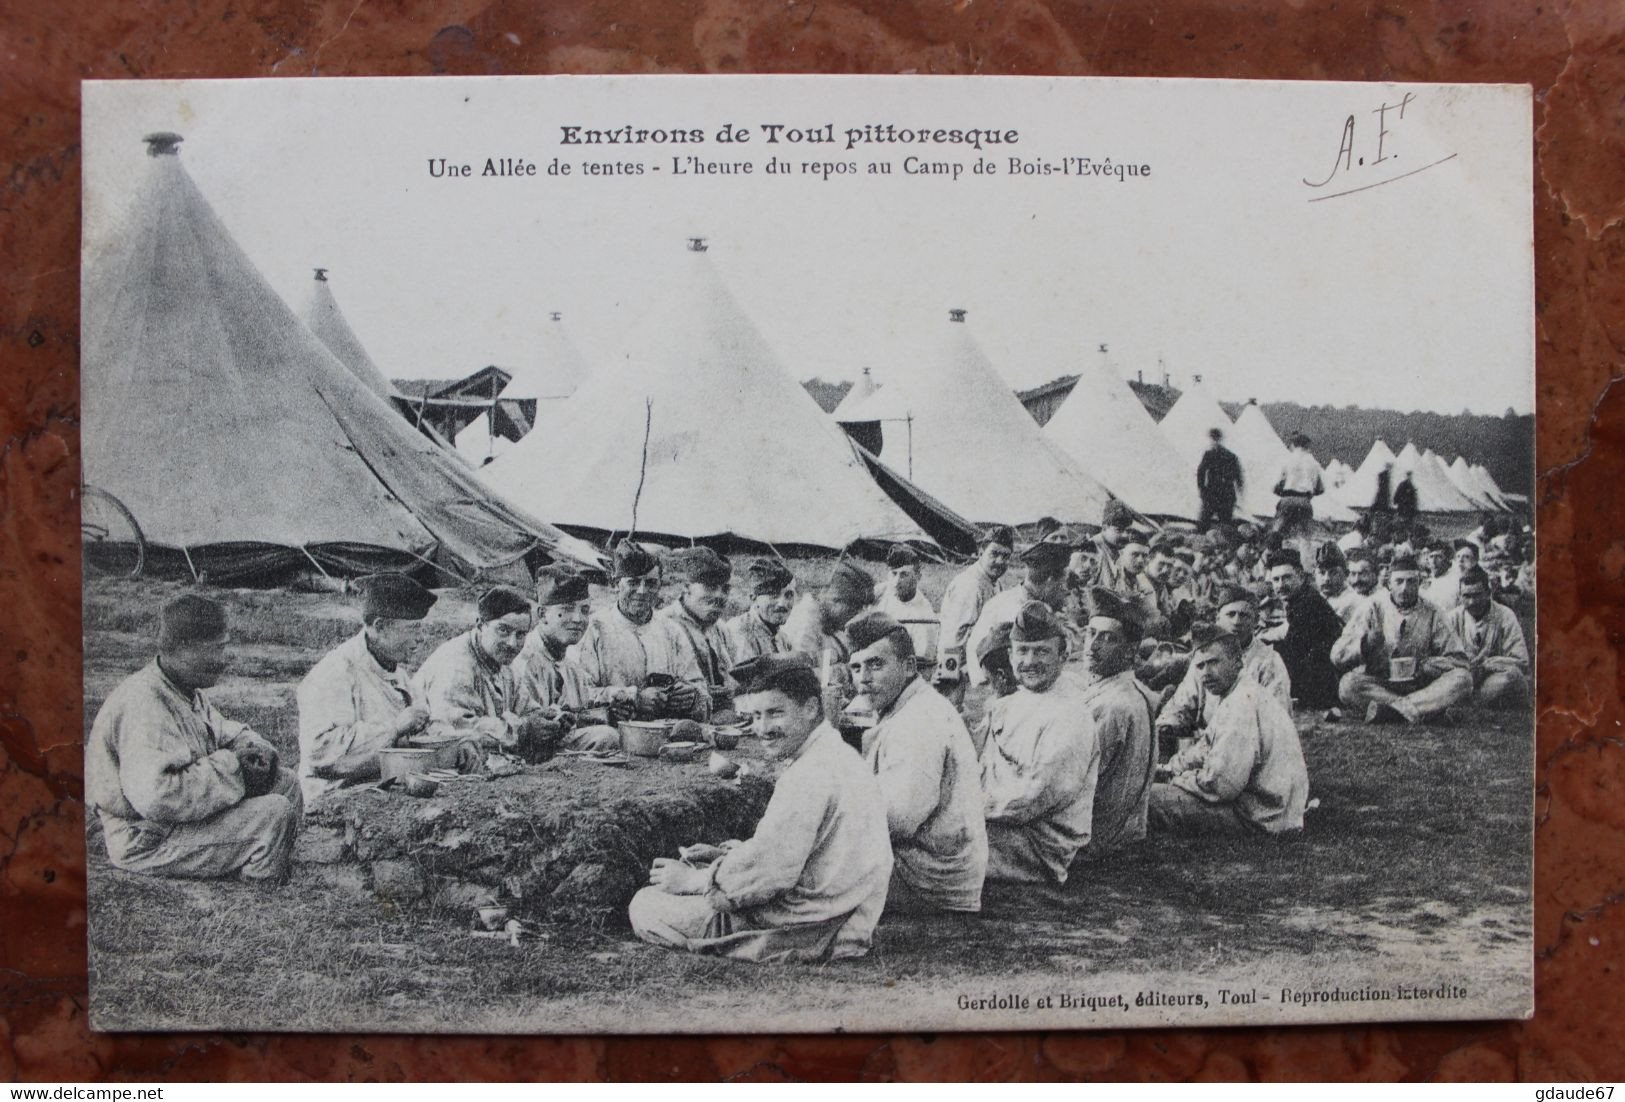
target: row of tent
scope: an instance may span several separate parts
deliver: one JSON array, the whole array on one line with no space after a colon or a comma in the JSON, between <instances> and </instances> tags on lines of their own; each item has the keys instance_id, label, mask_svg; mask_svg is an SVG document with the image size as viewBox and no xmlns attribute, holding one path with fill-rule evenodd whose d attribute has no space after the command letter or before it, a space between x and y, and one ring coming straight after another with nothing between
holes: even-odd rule
<instances>
[{"instance_id":1,"label":"row of tent","mask_svg":"<svg viewBox=\"0 0 1625 1102\"><path fill-rule=\"evenodd\" d=\"M1267 516L1286 449L1255 404L1232 421L1199 384L1187 391L1158 425L1123 380L1101 365L1085 374L1042 430L1007 386L956 309L920 356L915 378L876 388L867 375L830 418L786 368L717 273L701 239L690 239L684 270L663 303L630 336L627 353L590 371L553 316L539 366L508 373L499 401L472 404L452 443L407 423L414 407L365 351L318 268L302 318L282 301L231 237L179 162L179 135L149 135L150 171L128 220L87 260L83 400L85 482L120 498L154 547L178 551L195 572L230 578L307 561L325 571L369 569L386 562L448 558L479 570L540 556L597 564L600 554L582 538L629 532L674 539L736 539L783 548L844 548L863 540L931 543L957 553L974 549L974 523L1029 523L1045 517L1097 525L1113 495L1151 519L1196 517L1195 466L1217 426L1242 460L1248 491L1243 511ZM1329 522L1351 522L1371 458L1333 494L1317 499L1317 515ZM1425 503L1474 508L1444 469L1417 462ZM1434 492L1440 477L1456 497Z\"/></svg>"}]
</instances>

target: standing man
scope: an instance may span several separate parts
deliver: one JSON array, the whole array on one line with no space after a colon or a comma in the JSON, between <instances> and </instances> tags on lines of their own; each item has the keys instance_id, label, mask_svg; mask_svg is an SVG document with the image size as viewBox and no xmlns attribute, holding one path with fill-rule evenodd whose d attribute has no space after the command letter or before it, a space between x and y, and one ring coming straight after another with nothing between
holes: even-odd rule
<instances>
[{"instance_id":1,"label":"standing man","mask_svg":"<svg viewBox=\"0 0 1625 1102\"><path fill-rule=\"evenodd\" d=\"M979 912L988 856L978 765L968 730L954 706L919 678L908 631L888 614L877 610L861 614L848 625L854 679L859 693L867 699L878 722L863 734L863 756L877 777L886 802L894 864L891 902L896 903L912 899L938 909L961 912Z\"/></svg>"},{"instance_id":2,"label":"standing man","mask_svg":"<svg viewBox=\"0 0 1625 1102\"><path fill-rule=\"evenodd\" d=\"M217 878L235 875L250 882L279 883L286 878L302 810L299 783L291 772L279 767L276 749L247 726L221 715L203 693L223 675L231 656L225 608L210 599L187 593L162 608L156 658L120 683L99 709L86 744L85 793L87 807L98 816L111 865L125 871L183 878Z\"/></svg>"},{"instance_id":3,"label":"standing man","mask_svg":"<svg viewBox=\"0 0 1625 1102\"><path fill-rule=\"evenodd\" d=\"M1277 498L1277 506L1272 528L1284 541L1308 535L1313 523L1313 498L1324 492L1320 467L1309 451L1310 439L1302 432L1294 432L1289 439L1289 452L1274 488Z\"/></svg>"},{"instance_id":4,"label":"standing man","mask_svg":"<svg viewBox=\"0 0 1625 1102\"><path fill-rule=\"evenodd\" d=\"M1408 470L1403 473L1400 483L1393 489L1393 501L1394 511L1401 526L1408 528L1414 525L1419 509L1418 492L1412 477L1412 472ZM1379 482L1379 494L1381 489Z\"/></svg>"},{"instance_id":5,"label":"standing man","mask_svg":"<svg viewBox=\"0 0 1625 1102\"><path fill-rule=\"evenodd\" d=\"M978 560L953 578L945 591L941 605L939 645L939 663L933 679L937 686L957 707L962 703L968 680L968 642L985 604L998 590L998 583L1007 571L1014 547L1014 533L1010 527L999 525L983 531Z\"/></svg>"},{"instance_id":6,"label":"standing man","mask_svg":"<svg viewBox=\"0 0 1625 1102\"><path fill-rule=\"evenodd\" d=\"M731 585L732 569L728 560L710 548L700 547L689 552L682 561L685 586L678 600L667 606L659 615L667 618L682 654L681 666L700 671L703 700L698 701L699 718L704 719L732 708L732 695L726 672L733 664L719 621L728 601Z\"/></svg>"},{"instance_id":7,"label":"standing man","mask_svg":"<svg viewBox=\"0 0 1625 1102\"><path fill-rule=\"evenodd\" d=\"M1528 704L1530 659L1523 631L1516 615L1511 609L1492 600L1489 579L1483 570L1475 566L1464 574L1461 581L1461 605L1447 612L1447 621L1465 646L1469 671L1474 681L1474 702L1481 707L1510 710L1524 707Z\"/></svg>"},{"instance_id":8,"label":"standing man","mask_svg":"<svg viewBox=\"0 0 1625 1102\"><path fill-rule=\"evenodd\" d=\"M690 652L682 646L668 618L654 616L663 578L661 562L641 545L625 539L615 548L610 575L617 593L614 606L594 612L575 654L592 687L592 704L611 704L618 714L635 714L638 719L706 717L709 701L705 678Z\"/></svg>"},{"instance_id":9,"label":"standing man","mask_svg":"<svg viewBox=\"0 0 1625 1102\"><path fill-rule=\"evenodd\" d=\"M524 594L508 586L496 586L481 596L477 604L476 625L442 644L425 661L414 678L415 691L435 723L475 735L490 747L536 759L552 755L563 732L560 724L538 712L525 713L511 665L520 652L531 626L531 607Z\"/></svg>"},{"instance_id":10,"label":"standing man","mask_svg":"<svg viewBox=\"0 0 1625 1102\"><path fill-rule=\"evenodd\" d=\"M1332 660L1344 673L1339 692L1345 706L1364 709L1368 724L1396 715L1411 724L1420 723L1467 699L1473 692L1473 679L1463 645L1443 613L1420 597L1420 572L1414 556L1396 556L1390 566L1387 592L1371 599L1362 611L1349 621L1333 649Z\"/></svg>"},{"instance_id":11,"label":"standing man","mask_svg":"<svg viewBox=\"0 0 1625 1102\"><path fill-rule=\"evenodd\" d=\"M1223 432L1215 426L1209 433L1211 443L1197 467L1197 486L1201 502L1201 509L1198 523L1200 531L1205 532L1215 526L1227 527L1231 522L1236 503L1244 487L1244 479L1238 457L1223 445Z\"/></svg>"},{"instance_id":12,"label":"standing man","mask_svg":"<svg viewBox=\"0 0 1625 1102\"><path fill-rule=\"evenodd\" d=\"M312 810L323 796L342 788L376 780L381 776L379 752L430 726L430 710L414 695L405 663L411 647L421 635L421 622L438 598L404 573L380 573L355 580L354 589L360 594L361 630L322 657L303 679L296 692L300 749L299 778L306 812Z\"/></svg>"},{"instance_id":13,"label":"standing man","mask_svg":"<svg viewBox=\"0 0 1625 1102\"><path fill-rule=\"evenodd\" d=\"M1205 691L1215 702L1209 719L1196 738L1172 758L1162 771L1168 780L1152 787L1149 817L1152 831L1195 836L1281 834L1302 830L1309 783L1299 737L1290 715L1241 671L1241 641L1207 624L1194 627L1192 663Z\"/></svg>"},{"instance_id":14,"label":"standing man","mask_svg":"<svg viewBox=\"0 0 1625 1102\"><path fill-rule=\"evenodd\" d=\"M785 631L793 652L804 654L813 662L824 692L824 714L829 723L837 726L842 712L854 694L849 667L850 650L845 634L846 625L861 612L875 603L873 578L853 562L844 559L837 563L829 580L820 591L805 595L793 610Z\"/></svg>"},{"instance_id":15,"label":"standing man","mask_svg":"<svg viewBox=\"0 0 1625 1102\"><path fill-rule=\"evenodd\" d=\"M694 953L758 961L822 961L866 956L885 903L893 866L885 798L871 769L821 714L819 679L805 653L763 656L732 669L741 710L749 716L767 755L784 766L753 838L727 848L708 865L700 868L667 857L654 860L647 887L633 896L628 913L634 934L646 942Z\"/></svg>"},{"instance_id":16,"label":"standing man","mask_svg":"<svg viewBox=\"0 0 1625 1102\"><path fill-rule=\"evenodd\" d=\"M919 587L921 572L919 556L909 546L897 545L888 553L889 583L883 588L878 607L903 625L911 636L915 654L926 667L935 662L937 650L938 617L935 609Z\"/></svg>"},{"instance_id":17,"label":"standing man","mask_svg":"<svg viewBox=\"0 0 1625 1102\"><path fill-rule=\"evenodd\" d=\"M1135 607L1104 588L1096 587L1089 592L1086 645L1094 680L1078 694L1078 702L1091 721L1099 747L1100 761L1089 842L1083 854L1100 855L1143 840L1146 834L1149 797L1157 755L1154 731L1154 706L1150 693L1135 678L1134 667L1142 634Z\"/></svg>"},{"instance_id":18,"label":"standing man","mask_svg":"<svg viewBox=\"0 0 1625 1102\"><path fill-rule=\"evenodd\" d=\"M990 704L988 737L981 754L982 782L989 853L988 879L1064 884L1074 857L1090 840L1101 756L1092 723L1072 692L1058 689L1065 649L1065 633L1050 607L1034 601L1022 608L1011 627L1012 662L1021 687L1013 694Z\"/></svg>"},{"instance_id":19,"label":"standing man","mask_svg":"<svg viewBox=\"0 0 1625 1102\"><path fill-rule=\"evenodd\" d=\"M1064 545L1040 542L1025 549L1019 556L1025 573L1021 584L998 594L987 601L969 637L968 647L972 654L976 653L982 640L1000 625L1013 622L1021 608L1032 602L1041 602L1053 611L1061 610L1067 596L1066 569L1071 552ZM987 680L978 662L973 661L970 670L972 683L981 684Z\"/></svg>"},{"instance_id":20,"label":"standing man","mask_svg":"<svg viewBox=\"0 0 1625 1102\"><path fill-rule=\"evenodd\" d=\"M592 706L592 687L586 673L569 652L584 635L590 617L589 586L586 578L563 566L551 565L536 572L536 623L511 667L518 695L517 710L522 714L551 711L564 727L560 745L567 749L605 752L620 748L619 731L608 724L607 708Z\"/></svg>"},{"instance_id":21,"label":"standing man","mask_svg":"<svg viewBox=\"0 0 1625 1102\"><path fill-rule=\"evenodd\" d=\"M782 632L796 601L794 577L782 562L758 557L747 566L747 575L751 596L750 608L723 623L723 636L733 660L737 665L764 654L787 653L792 649Z\"/></svg>"},{"instance_id":22,"label":"standing man","mask_svg":"<svg viewBox=\"0 0 1625 1102\"><path fill-rule=\"evenodd\" d=\"M1286 619L1285 629L1275 629L1266 635L1282 658L1290 676L1293 700L1307 708L1330 709L1338 702L1338 675L1331 658L1331 651L1344 627L1343 621L1319 592L1307 582L1297 550L1283 547L1271 553L1267 561L1269 583L1274 596L1285 605Z\"/></svg>"}]
</instances>

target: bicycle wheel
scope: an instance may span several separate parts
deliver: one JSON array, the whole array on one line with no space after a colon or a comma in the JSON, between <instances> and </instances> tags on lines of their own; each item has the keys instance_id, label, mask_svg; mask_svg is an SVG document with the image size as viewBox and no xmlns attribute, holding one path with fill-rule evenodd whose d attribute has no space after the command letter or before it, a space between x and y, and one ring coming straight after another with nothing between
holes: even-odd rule
<instances>
[{"instance_id":1,"label":"bicycle wheel","mask_svg":"<svg viewBox=\"0 0 1625 1102\"><path fill-rule=\"evenodd\" d=\"M87 571L106 576L131 578L138 577L144 569L146 548L143 534L133 515L118 499L108 492L86 485L81 488L81 527L83 546L83 561Z\"/></svg>"}]
</instances>

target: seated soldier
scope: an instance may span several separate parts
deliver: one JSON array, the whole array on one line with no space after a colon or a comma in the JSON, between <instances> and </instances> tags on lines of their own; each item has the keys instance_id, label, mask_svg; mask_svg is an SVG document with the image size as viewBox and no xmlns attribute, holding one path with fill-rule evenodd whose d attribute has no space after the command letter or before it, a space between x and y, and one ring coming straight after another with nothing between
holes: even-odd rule
<instances>
[{"instance_id":1,"label":"seated soldier","mask_svg":"<svg viewBox=\"0 0 1625 1102\"><path fill-rule=\"evenodd\" d=\"M1421 574L1414 557L1396 555L1390 566L1387 591L1374 596L1360 613L1349 621L1333 649L1332 660L1344 673L1339 688L1345 706L1364 709L1369 724L1396 715L1415 725L1470 697L1474 684L1463 646L1445 615L1420 597Z\"/></svg>"},{"instance_id":2,"label":"seated soldier","mask_svg":"<svg viewBox=\"0 0 1625 1102\"><path fill-rule=\"evenodd\" d=\"M666 858L654 860L649 885L633 897L628 912L634 933L647 942L697 953L760 961L841 959L866 955L885 904L893 866L885 799L871 769L822 716L820 680L806 654L761 656L733 669L740 710L749 716L767 754L785 765L752 839L711 849L716 859L701 867Z\"/></svg>"},{"instance_id":3,"label":"seated soldier","mask_svg":"<svg viewBox=\"0 0 1625 1102\"><path fill-rule=\"evenodd\" d=\"M1075 692L1059 687L1066 635L1049 606L1032 601L1018 613L1011 629L1012 664L1021 686L1014 694L989 704L989 736L980 754L989 852L988 878L994 880L1064 883L1074 857L1089 841L1101 755L1089 717L1079 705Z\"/></svg>"},{"instance_id":4,"label":"seated soldier","mask_svg":"<svg viewBox=\"0 0 1625 1102\"><path fill-rule=\"evenodd\" d=\"M1239 585L1225 584L1215 592L1216 612L1214 626L1232 636L1242 648L1242 672L1274 698L1290 716L1292 707L1291 680L1280 654L1256 635L1259 620L1258 603L1249 590ZM1157 722L1158 733L1171 751L1172 743L1194 737L1206 723L1215 702L1204 686L1193 660L1186 667L1177 688L1159 711Z\"/></svg>"},{"instance_id":5,"label":"seated soldier","mask_svg":"<svg viewBox=\"0 0 1625 1102\"><path fill-rule=\"evenodd\" d=\"M517 690L516 710L522 715L537 712L549 713L562 727L561 748L602 752L620 749L619 731L608 723L607 707L593 707L587 674L568 652L584 635L590 614L588 579L563 566L554 565L541 568L536 575L536 623L511 667Z\"/></svg>"},{"instance_id":6,"label":"seated soldier","mask_svg":"<svg viewBox=\"0 0 1625 1102\"><path fill-rule=\"evenodd\" d=\"M593 613L581 641L575 648L575 657L587 675L593 705L612 705L617 715L635 715L638 719L675 718L706 718L710 703L704 676L667 618L654 615L663 578L661 562L639 544L625 539L614 551L611 576L616 588L616 604Z\"/></svg>"},{"instance_id":7,"label":"seated soldier","mask_svg":"<svg viewBox=\"0 0 1625 1102\"><path fill-rule=\"evenodd\" d=\"M216 878L236 874L245 880L276 883L286 879L303 805L294 773L279 767L277 752L253 730L220 714L202 692L217 683L231 657L224 607L202 596L183 595L163 606L156 659L124 680L109 696L97 714L86 744L85 799L99 819L112 866L127 871L188 878Z\"/></svg>"},{"instance_id":8,"label":"seated soldier","mask_svg":"<svg viewBox=\"0 0 1625 1102\"><path fill-rule=\"evenodd\" d=\"M436 596L403 573L383 573L357 579L353 586L361 596L362 630L326 654L307 674L297 689L300 753L299 772L306 812L312 810L322 797L340 789L380 778L380 752L430 728L430 709L415 696L404 663ZM483 761L483 754L465 754L463 764L472 767Z\"/></svg>"},{"instance_id":9,"label":"seated soldier","mask_svg":"<svg viewBox=\"0 0 1625 1102\"><path fill-rule=\"evenodd\" d=\"M1156 744L1153 725L1154 704L1152 694L1137 681L1134 666L1143 632L1138 617L1138 608L1107 589L1096 587L1088 595L1089 616L1086 639L1094 680L1078 693L1077 699L1090 718L1099 747L1100 761L1089 844L1083 849L1083 856L1096 856L1139 841L1146 836L1149 794L1156 760Z\"/></svg>"},{"instance_id":10,"label":"seated soldier","mask_svg":"<svg viewBox=\"0 0 1625 1102\"><path fill-rule=\"evenodd\" d=\"M1265 640L1274 646L1289 672L1292 699L1306 708L1325 709L1333 707L1338 699L1338 675L1331 659L1331 649L1343 630L1344 622L1317 589L1307 581L1298 551L1291 548L1280 548L1267 557L1269 585L1285 612L1285 623L1282 628L1263 633Z\"/></svg>"},{"instance_id":11,"label":"seated soldier","mask_svg":"<svg viewBox=\"0 0 1625 1102\"><path fill-rule=\"evenodd\" d=\"M955 706L920 678L909 631L886 613L874 609L850 621L847 630L852 650L851 667L860 702L866 700L877 720L863 735L862 754L878 779L886 802L894 864L890 901L895 905L918 901L947 911L978 912L987 864L987 845L977 761L968 731Z\"/></svg>"},{"instance_id":12,"label":"seated soldier","mask_svg":"<svg viewBox=\"0 0 1625 1102\"><path fill-rule=\"evenodd\" d=\"M844 634L847 623L876 601L873 580L865 570L848 560L841 560L835 567L827 583L817 591L804 595L794 608L784 630L793 652L804 654L813 662L822 686L825 717L833 725L839 722L841 713L854 695L849 667L850 650Z\"/></svg>"},{"instance_id":13,"label":"seated soldier","mask_svg":"<svg viewBox=\"0 0 1625 1102\"><path fill-rule=\"evenodd\" d=\"M1324 543L1315 551L1315 584L1321 595L1338 615L1340 622L1345 623L1364 599L1363 595L1349 586L1349 564L1343 552L1336 544Z\"/></svg>"},{"instance_id":14,"label":"seated soldier","mask_svg":"<svg viewBox=\"0 0 1625 1102\"><path fill-rule=\"evenodd\" d=\"M989 733L989 717L992 704L999 699L1010 695L1020 686L1011 667L1010 652L1010 625L1000 625L981 641L977 657L987 678L988 695L984 699L982 712L974 726L969 727L973 746L979 760ZM1069 677L1069 672L1064 671L1062 677Z\"/></svg>"},{"instance_id":15,"label":"seated soldier","mask_svg":"<svg viewBox=\"0 0 1625 1102\"><path fill-rule=\"evenodd\" d=\"M1015 540L1013 529L1000 525L983 532L978 536L979 558L950 581L944 592L940 607L938 645L938 663L933 675L933 682L940 692L957 706L962 706L968 683L969 662L974 652L970 650L969 637L987 601L998 592L1000 581L1007 571Z\"/></svg>"},{"instance_id":16,"label":"seated soldier","mask_svg":"<svg viewBox=\"0 0 1625 1102\"><path fill-rule=\"evenodd\" d=\"M431 721L470 735L484 748L519 754L530 760L543 760L556 752L564 730L557 717L535 710L525 713L511 664L518 655L531 626L531 606L522 593L508 586L496 586L478 598L476 625L442 644L425 661L414 678L415 691L429 711ZM460 753L459 768L467 768L467 764Z\"/></svg>"},{"instance_id":17,"label":"seated soldier","mask_svg":"<svg viewBox=\"0 0 1625 1102\"><path fill-rule=\"evenodd\" d=\"M1505 709L1523 708L1528 704L1530 657L1522 628L1513 610L1491 600L1489 579L1482 569L1474 567L1463 573L1460 582L1461 604L1446 615L1450 626L1464 645L1468 661L1468 670L1474 681L1474 702L1482 707Z\"/></svg>"},{"instance_id":18,"label":"seated soldier","mask_svg":"<svg viewBox=\"0 0 1625 1102\"><path fill-rule=\"evenodd\" d=\"M723 634L733 663L738 664L764 654L787 653L791 646L782 631L795 604L794 576L782 563L771 559L759 558L752 561L747 568L751 598L750 608L723 623Z\"/></svg>"},{"instance_id":19,"label":"seated soldier","mask_svg":"<svg viewBox=\"0 0 1625 1102\"><path fill-rule=\"evenodd\" d=\"M1211 625L1199 624L1192 628L1194 650L1191 663L1214 706L1195 739L1158 771L1168 782L1152 785L1149 812L1150 829L1154 832L1193 835L1269 833L1277 834L1301 830L1308 792L1308 777L1297 730L1289 713L1242 670L1242 640Z\"/></svg>"},{"instance_id":20,"label":"seated soldier","mask_svg":"<svg viewBox=\"0 0 1625 1102\"><path fill-rule=\"evenodd\" d=\"M682 667L697 669L701 676L700 684L705 700L698 702L701 719L732 710L732 690L726 673L733 663L719 620L728 603L731 586L732 568L728 560L710 548L698 547L681 558L684 588L678 600L665 607L659 614L669 622L682 655Z\"/></svg>"}]
</instances>

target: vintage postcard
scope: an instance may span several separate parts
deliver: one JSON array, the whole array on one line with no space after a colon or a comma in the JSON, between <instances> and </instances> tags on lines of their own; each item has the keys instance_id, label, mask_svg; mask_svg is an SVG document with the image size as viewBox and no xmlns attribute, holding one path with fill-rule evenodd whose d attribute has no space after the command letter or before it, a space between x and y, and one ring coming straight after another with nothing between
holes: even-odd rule
<instances>
[{"instance_id":1,"label":"vintage postcard","mask_svg":"<svg viewBox=\"0 0 1625 1102\"><path fill-rule=\"evenodd\" d=\"M558 1033L954 1030L1515 1018L1531 1014L1534 613L1531 90L1522 86L1085 79L759 76L94 82L84 85L83 463L85 722L91 1012L94 1028Z\"/></svg>"}]
</instances>

